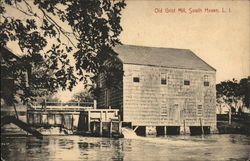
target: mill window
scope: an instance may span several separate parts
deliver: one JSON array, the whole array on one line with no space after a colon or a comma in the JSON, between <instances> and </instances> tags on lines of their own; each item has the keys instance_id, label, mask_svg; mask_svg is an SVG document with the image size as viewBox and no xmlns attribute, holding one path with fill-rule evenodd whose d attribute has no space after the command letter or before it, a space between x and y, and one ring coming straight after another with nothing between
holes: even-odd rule
<instances>
[{"instance_id":1,"label":"mill window","mask_svg":"<svg viewBox=\"0 0 250 161\"><path fill-rule=\"evenodd\" d=\"M209 84L208 75L204 75L204 86L209 86Z\"/></svg>"},{"instance_id":2,"label":"mill window","mask_svg":"<svg viewBox=\"0 0 250 161\"><path fill-rule=\"evenodd\" d=\"M135 82L139 83L140 82L140 78L138 77L133 77L133 82Z\"/></svg>"},{"instance_id":3,"label":"mill window","mask_svg":"<svg viewBox=\"0 0 250 161\"><path fill-rule=\"evenodd\" d=\"M167 83L167 78L166 74L161 74L161 83L162 85L166 85Z\"/></svg>"},{"instance_id":4,"label":"mill window","mask_svg":"<svg viewBox=\"0 0 250 161\"><path fill-rule=\"evenodd\" d=\"M190 85L190 81L188 80L184 80L184 85Z\"/></svg>"},{"instance_id":5,"label":"mill window","mask_svg":"<svg viewBox=\"0 0 250 161\"><path fill-rule=\"evenodd\" d=\"M209 82L204 82L204 86L209 86Z\"/></svg>"}]
</instances>

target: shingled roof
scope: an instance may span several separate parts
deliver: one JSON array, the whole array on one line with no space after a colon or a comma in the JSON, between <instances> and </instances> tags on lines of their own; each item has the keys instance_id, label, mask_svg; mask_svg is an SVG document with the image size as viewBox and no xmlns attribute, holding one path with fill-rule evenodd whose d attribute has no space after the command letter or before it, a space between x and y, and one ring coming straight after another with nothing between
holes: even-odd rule
<instances>
[{"instance_id":1,"label":"shingled roof","mask_svg":"<svg viewBox=\"0 0 250 161\"><path fill-rule=\"evenodd\" d=\"M115 51L118 55L118 57L123 63L128 64L149 65L157 66L174 68L189 69L193 69L211 71L215 71L215 69L209 65L190 50L186 49L165 48L151 47L138 46L130 45L119 45L114 48Z\"/></svg>"}]
</instances>

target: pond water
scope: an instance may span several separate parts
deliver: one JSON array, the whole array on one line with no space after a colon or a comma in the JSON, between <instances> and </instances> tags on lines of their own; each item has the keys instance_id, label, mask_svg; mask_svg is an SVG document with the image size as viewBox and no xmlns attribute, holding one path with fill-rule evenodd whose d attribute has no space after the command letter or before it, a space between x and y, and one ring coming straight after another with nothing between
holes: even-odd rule
<instances>
[{"instance_id":1,"label":"pond water","mask_svg":"<svg viewBox=\"0 0 250 161\"><path fill-rule=\"evenodd\" d=\"M229 134L225 135L216 135L194 136L176 136L154 137L140 137L129 139L124 138L120 139L108 138L86 137L76 136L45 136L43 140L40 140L33 137L1 137L1 153L2 159L15 161L20 160L41 160L45 161L50 160L94 160L98 161L105 160L107 161L112 160L132 161L133 160L150 160L154 161L161 160L167 161L168 160L240 160L246 160L250 159L250 137L243 135L232 135Z\"/></svg>"}]
</instances>

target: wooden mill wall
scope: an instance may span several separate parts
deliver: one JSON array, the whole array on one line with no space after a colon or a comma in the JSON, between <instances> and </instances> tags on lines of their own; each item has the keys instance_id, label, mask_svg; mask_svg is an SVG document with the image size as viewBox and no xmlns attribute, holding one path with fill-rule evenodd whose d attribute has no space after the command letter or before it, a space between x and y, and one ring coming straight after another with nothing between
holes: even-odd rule
<instances>
[{"instance_id":1,"label":"wooden mill wall","mask_svg":"<svg viewBox=\"0 0 250 161\"><path fill-rule=\"evenodd\" d=\"M203 126L216 126L216 106L215 102L216 97L215 86L215 71L187 70L188 69L168 68L142 65L124 64L123 69L124 69L123 88L123 121L132 122L133 125L144 126L183 126L185 121L185 126L200 126L202 121ZM161 84L161 78L166 76L166 84ZM190 81L190 85L184 85L184 80ZM205 79L209 82L209 86L204 86ZM134 77L139 77L139 82L134 82Z\"/></svg>"},{"instance_id":2,"label":"wooden mill wall","mask_svg":"<svg viewBox=\"0 0 250 161\"><path fill-rule=\"evenodd\" d=\"M112 86L108 88L105 75L102 73L98 75L97 85L99 92L98 90L97 104L97 108L104 109L102 108L120 109L120 111L122 111L123 99L123 91L122 78L120 78L120 81L118 85L116 84L112 84ZM111 83L113 82L108 82Z\"/></svg>"}]
</instances>

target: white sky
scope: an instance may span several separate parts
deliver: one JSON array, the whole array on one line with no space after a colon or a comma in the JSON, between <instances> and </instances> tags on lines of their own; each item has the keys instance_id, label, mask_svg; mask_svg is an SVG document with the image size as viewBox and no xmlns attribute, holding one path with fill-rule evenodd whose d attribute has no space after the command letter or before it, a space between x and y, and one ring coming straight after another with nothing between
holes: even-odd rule
<instances>
[{"instance_id":1,"label":"white sky","mask_svg":"<svg viewBox=\"0 0 250 161\"><path fill-rule=\"evenodd\" d=\"M205 61L217 70L217 82L234 78L238 80L242 78L250 75L250 34L249 30L250 22L250 1L166 1L162 0L158 1L146 0L126 0L127 6L123 11L121 24L124 30L120 37L122 43L126 44L158 47L181 48L190 49ZM83 86L79 85L74 88L73 92L65 91L66 92L61 92L57 95L64 101L68 101L74 93L82 90ZM231 11L230 13L205 13L204 8L215 9L219 9L223 8L228 11L229 7ZM190 14L188 12L190 8L197 9L201 9L202 12ZM175 9L175 13L164 13L164 8ZM179 13L177 8L185 8L188 13ZM156 13L155 8L163 9L163 13Z\"/></svg>"},{"instance_id":2,"label":"white sky","mask_svg":"<svg viewBox=\"0 0 250 161\"><path fill-rule=\"evenodd\" d=\"M139 1L129 0L122 16L122 25L124 30L120 37L122 42L127 44L160 47L181 48L190 49L210 65L217 69L217 82L234 78L239 79L249 76L250 64L250 50L249 19L250 15L249 11L250 5L249 1L174 1ZM186 8L186 12L191 8L195 9L199 8L203 10L203 12L190 14L187 12L186 14L177 12L177 8ZM229 8L231 9L231 13L204 13L205 8L221 10L222 7L225 10ZM156 13L154 8L163 8L176 9L175 13Z\"/></svg>"}]
</instances>

